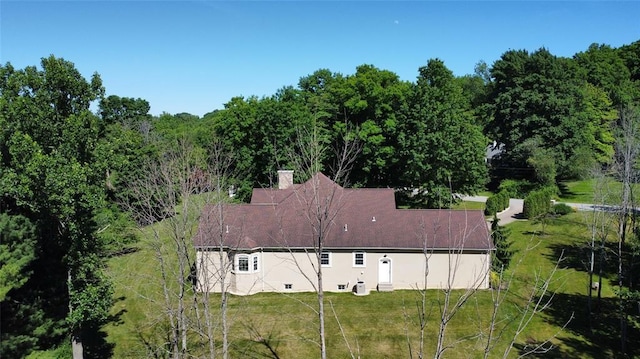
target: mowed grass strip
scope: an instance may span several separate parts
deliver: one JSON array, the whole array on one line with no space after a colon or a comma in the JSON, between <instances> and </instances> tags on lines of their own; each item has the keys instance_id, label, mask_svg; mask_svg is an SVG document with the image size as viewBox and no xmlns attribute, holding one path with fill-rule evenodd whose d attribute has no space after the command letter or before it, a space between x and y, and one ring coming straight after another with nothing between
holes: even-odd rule
<instances>
[{"instance_id":1,"label":"mowed grass strip","mask_svg":"<svg viewBox=\"0 0 640 359\"><path fill-rule=\"evenodd\" d=\"M461 201L458 203L451 207L454 210L484 210L485 208L485 203L483 202Z\"/></svg>"},{"instance_id":2,"label":"mowed grass strip","mask_svg":"<svg viewBox=\"0 0 640 359\"><path fill-rule=\"evenodd\" d=\"M556 348L549 354L555 357L597 358L615 354L616 340L597 340L584 330L585 302L588 285L583 245L588 241L586 223L589 219L585 213L574 214L549 220L545 223L519 221L509 225L515 255L505 277L513 276L506 298L499 309L498 319L500 335L490 357L501 357L513 336L531 295L553 271L560 257L564 256L549 284L549 294L556 293L550 308L534 316L526 330L518 337L511 356L516 357L530 346L557 335L552 341ZM367 296L355 296L349 293L325 293L325 310L328 356L334 358L350 357L350 353L365 358L401 358L416 357L420 342L420 316L423 293L417 289L380 293L373 291ZM229 318L232 357L261 357L271 355L269 346L282 358L319 357L318 316L312 309L318 307L315 293L297 293L293 294L263 293L250 296L231 296L229 300ZM166 341L167 322L163 318L162 291L157 261L154 253L142 242L139 251L114 258L110 261L110 272L116 287L116 303L112 311L114 320L104 328L108 341L114 344L113 358L148 356L151 344ZM490 290L482 290L473 294L448 324L444 343L451 346L444 357L454 358L480 358L485 346L495 293ZM440 312L445 299L445 291L428 289L425 294L425 315L426 323L424 341L426 356L433 356L440 322ZM213 293L209 298L215 325L216 341L220 345L219 295ZM198 333L190 333L190 344L196 356L202 355L207 347ZM611 273L606 273L603 298L608 301L614 296ZM465 291L453 291L452 300L462 295ZM565 330L560 330L573 315L573 320ZM201 300L204 294L197 294Z\"/></svg>"}]
</instances>

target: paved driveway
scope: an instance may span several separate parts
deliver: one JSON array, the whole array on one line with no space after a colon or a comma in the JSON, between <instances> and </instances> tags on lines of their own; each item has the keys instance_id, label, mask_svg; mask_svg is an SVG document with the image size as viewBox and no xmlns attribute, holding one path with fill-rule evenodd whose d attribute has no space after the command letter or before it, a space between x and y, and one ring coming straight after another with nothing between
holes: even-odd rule
<instances>
[{"instance_id":1,"label":"paved driveway","mask_svg":"<svg viewBox=\"0 0 640 359\"><path fill-rule=\"evenodd\" d=\"M522 216L524 199L510 199L508 209L498 214L499 222L500 225L505 225L514 221L519 220L525 220ZM486 202L488 197L486 196L463 196L461 200L472 202Z\"/></svg>"},{"instance_id":2,"label":"paved driveway","mask_svg":"<svg viewBox=\"0 0 640 359\"><path fill-rule=\"evenodd\" d=\"M500 219L500 224L503 225L510 223L517 220L524 220L523 215L522 217L524 199L510 199L508 209L498 214L498 218ZM564 203L578 211L614 211L619 207L607 205L599 205L578 203L557 202L560 203ZM488 196L461 196L462 200L473 202L486 202Z\"/></svg>"}]
</instances>

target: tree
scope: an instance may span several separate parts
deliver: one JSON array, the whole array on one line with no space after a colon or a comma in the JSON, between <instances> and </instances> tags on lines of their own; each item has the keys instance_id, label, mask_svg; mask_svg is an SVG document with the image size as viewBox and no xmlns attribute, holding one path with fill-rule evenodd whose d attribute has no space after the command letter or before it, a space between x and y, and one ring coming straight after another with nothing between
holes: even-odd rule
<instances>
[{"instance_id":1,"label":"tree","mask_svg":"<svg viewBox=\"0 0 640 359\"><path fill-rule=\"evenodd\" d=\"M605 262L606 248L605 248L612 226L612 216L605 211L599 210L597 206L605 206L610 204L612 195L610 188L609 188L611 180L601 168L596 168L592 171L592 175L594 182L594 194L593 198L594 206L593 211L589 212L586 219L588 227L590 231L590 237L588 243L588 249L587 270L589 277L588 298L587 307L589 318L590 331L593 331L595 324L591 317L594 312L593 297L594 295L593 290L597 290L597 308L600 308ZM597 282L593 280L596 273L597 268Z\"/></svg>"},{"instance_id":2,"label":"tree","mask_svg":"<svg viewBox=\"0 0 640 359\"><path fill-rule=\"evenodd\" d=\"M19 288L25 284L30 276L30 271L26 269L35 258L36 226L27 218L20 215L12 215L5 213L0 213L0 302L4 301L8 293L13 289Z\"/></svg>"},{"instance_id":3,"label":"tree","mask_svg":"<svg viewBox=\"0 0 640 359\"><path fill-rule=\"evenodd\" d=\"M101 100L98 111L102 117L99 123L99 138L94 151L97 157L96 170L105 175L106 204L96 212L95 220L100 229L99 234L109 252L113 254L127 251L136 240L133 229L135 225L129 215L122 207L121 203L134 203L136 200L128 185L143 175L143 165L148 158L156 158L158 149L158 139L151 126L151 117L148 113L149 107L147 101L141 99L123 98L113 95Z\"/></svg>"},{"instance_id":4,"label":"tree","mask_svg":"<svg viewBox=\"0 0 640 359\"><path fill-rule=\"evenodd\" d=\"M134 202L124 204L141 226L142 242L152 250L155 255L157 270L160 277L152 291L140 293L149 304L144 326L157 322L150 337L144 339L145 345L155 352L167 351L174 359L198 356L215 357L219 352L225 359L229 354L229 318L227 314L228 292L228 277L233 263L227 261L223 250L215 260L219 269L214 273L198 273L210 279L203 281L195 276L196 264L209 260L206 256L196 256L192 240L195 235L196 224L201 220L222 224L225 219L223 210L230 199L228 195L230 173L233 157L223 149L221 143L212 144L206 158L201 158L202 152L187 141L181 141L157 158L151 158L145 164L142 175L130 184ZM204 233L216 247L233 248L233 244L224 242L222 232ZM221 290L219 315L213 307L212 299L209 294L211 288L202 285L220 286ZM218 327L221 332L222 339L220 349L216 339ZM207 265L198 265L201 270ZM197 293L197 288L204 293Z\"/></svg>"},{"instance_id":5,"label":"tree","mask_svg":"<svg viewBox=\"0 0 640 359\"><path fill-rule=\"evenodd\" d=\"M89 105L104 93L99 75L94 74L90 81L85 80L71 62L51 56L41 60L41 71L34 66L16 71L10 64L0 67L0 160L2 171L0 186L0 207L4 213L23 215L37 227L34 249L35 257L29 266L23 267L22 275L28 278L21 287L7 292L7 304L2 304L2 317L14 319L3 324L3 342L18 342L26 344L8 345L3 354L7 356L21 356L36 348L49 349L59 345L60 334L65 333L70 337L74 358L81 358L83 354L82 339L85 329L105 321L111 304L111 286L104 274L104 246L96 234L97 228L94 218L97 209L104 205L104 175L96 170L96 144L100 138L98 119L89 110ZM22 251L12 251L18 256Z\"/></svg>"},{"instance_id":6,"label":"tree","mask_svg":"<svg viewBox=\"0 0 640 359\"><path fill-rule=\"evenodd\" d=\"M342 209L346 200L342 187L334 184L327 184L326 179L320 173L323 169L322 163L329 149L326 139L322 137L316 126L309 128L300 128L295 150L290 153L290 158L295 172L299 173L300 178L309 180L307 185L294 188L294 194L299 203L301 211L300 216L308 223L309 237L313 242L308 245L313 249L308 258L314 271L314 278L307 275L293 253L292 257L296 265L315 290L317 297L318 308L314 310L318 318L318 324L320 355L322 359L327 359L325 317L325 304L322 265L322 256L325 249L325 241L332 228L336 226L335 220ZM337 160L330 170L334 182L345 185L352 165L359 150L358 144L348 137L341 148L337 149L335 157ZM283 233L283 244L287 243L287 234Z\"/></svg>"},{"instance_id":7,"label":"tree","mask_svg":"<svg viewBox=\"0 0 640 359\"><path fill-rule=\"evenodd\" d=\"M513 254L512 250L510 248L510 241L508 240L509 230L499 225L499 220L496 214L491 222L491 237L496 250L492 253L491 270L497 273L501 273L508 268Z\"/></svg>"},{"instance_id":8,"label":"tree","mask_svg":"<svg viewBox=\"0 0 640 359\"><path fill-rule=\"evenodd\" d=\"M197 253L198 269L205 272L197 274L200 276L197 283L199 291L203 292L202 304L204 311L204 328L200 330L204 335L208 344L209 356L213 358L216 354L215 329L219 326L221 331L222 341L222 357L226 359L229 355L230 341L230 322L228 314L229 288L230 284L228 280L234 264L233 261L229 261L225 249L237 247L237 244L225 240L225 234L224 225L227 220L225 208L230 199L227 194L233 175L231 171L233 167L234 156L225 150L222 144L219 140L210 148L210 157L207 175L209 179L209 189L206 195L207 208L201 216L200 221L206 223L216 223L216 230L209 233L199 233L211 239L213 246L217 247L218 251L213 259L215 269L213 273L206 272L209 265L208 256ZM212 310L210 293L215 287L220 287L220 299L219 322L214 319L214 310Z\"/></svg>"},{"instance_id":9,"label":"tree","mask_svg":"<svg viewBox=\"0 0 640 359\"><path fill-rule=\"evenodd\" d=\"M630 86L625 87L629 92L626 96L637 106L640 100L640 39L628 45L624 45L617 49L618 54L625 64L630 74Z\"/></svg>"},{"instance_id":10,"label":"tree","mask_svg":"<svg viewBox=\"0 0 640 359\"><path fill-rule=\"evenodd\" d=\"M574 58L578 64L584 71L585 77L589 83L603 90L613 101L616 106L628 103L631 99L631 75L629 70L620 56L620 52L608 45L592 43L585 52L581 52L575 55Z\"/></svg>"},{"instance_id":11,"label":"tree","mask_svg":"<svg viewBox=\"0 0 640 359\"><path fill-rule=\"evenodd\" d=\"M474 193L482 188L487 180L487 171L484 160L485 139L479 126L473 123L467 112L462 90L456 82L451 71L447 69L442 61L435 59L428 62L427 66L419 68L418 82L414 87L409 114L400 131L401 151L399 155L402 165L401 178L403 187L422 189L425 194L427 204L431 209L449 205L451 193Z\"/></svg>"},{"instance_id":12,"label":"tree","mask_svg":"<svg viewBox=\"0 0 640 359\"><path fill-rule=\"evenodd\" d=\"M553 154L559 176L565 176L573 170L571 160L576 150L586 146L592 147L592 143L587 142L589 124L589 120L580 114L583 109L582 91L583 83L579 78L575 63L568 59L555 57L547 49L540 49L530 54L523 50L511 50L504 53L499 60L495 62L490 72L494 79L490 99L493 120L490 125L496 134L496 140L505 145L506 153L502 156L506 163L513 167L526 168L530 153L526 143L535 143Z\"/></svg>"},{"instance_id":13,"label":"tree","mask_svg":"<svg viewBox=\"0 0 640 359\"><path fill-rule=\"evenodd\" d=\"M211 117L213 127L216 137L222 139L225 148L232 149L237 160L234 164L234 173L241 174L240 178L235 184L239 189L238 197L243 200L248 200L254 187L267 186L272 182L275 171L282 166L286 166L289 160L287 154L296 141L296 128L307 125L312 116L304 104L298 91L291 89L283 89L273 97L260 99L253 97L247 98L235 97L225 104L225 109L217 112Z\"/></svg>"},{"instance_id":14,"label":"tree","mask_svg":"<svg viewBox=\"0 0 640 359\"><path fill-rule=\"evenodd\" d=\"M349 128L354 130L362 149L354 165L354 169L350 176L352 182L357 186L375 187L393 185L397 184L395 173L397 173L399 163L396 153L400 150L398 141L399 135L400 123L403 122L411 87L409 83L401 81L395 73L387 70L381 70L371 65L361 65L356 68L356 74L334 81L331 88L337 109L329 120L329 124L332 128L333 142L337 142L345 136L344 129Z\"/></svg>"},{"instance_id":15,"label":"tree","mask_svg":"<svg viewBox=\"0 0 640 359\"><path fill-rule=\"evenodd\" d=\"M120 123L126 126L134 127L142 122L151 120L151 116L149 115L150 105L146 100L139 98L135 99L133 98L121 97L114 95L101 99L99 106L99 112L100 116L106 124Z\"/></svg>"},{"instance_id":16,"label":"tree","mask_svg":"<svg viewBox=\"0 0 640 359\"><path fill-rule=\"evenodd\" d=\"M627 292L624 287L629 284L625 279L629 268L625 260L627 241L632 235L632 231L636 230L637 216L635 196L633 192L633 185L639 181L636 166L640 153L640 111L633 107L624 107L620 113L616 143L616 156L615 171L617 176L622 183L622 191L617 214L617 228L618 244L617 248L618 270L618 291L621 346L621 350L624 354L627 349L627 327L628 323L627 316Z\"/></svg>"},{"instance_id":17,"label":"tree","mask_svg":"<svg viewBox=\"0 0 640 359\"><path fill-rule=\"evenodd\" d=\"M543 148L534 142L531 146L530 153L526 163L533 168L536 179L541 186L555 186L556 176L556 164L555 159L551 151Z\"/></svg>"},{"instance_id":18,"label":"tree","mask_svg":"<svg viewBox=\"0 0 640 359\"><path fill-rule=\"evenodd\" d=\"M208 186L197 173L195 153L189 144L183 143L173 151L165 153L158 160L150 159L146 165L144 175L131 184L131 189L140 200L142 205L125 204L137 221L147 226L161 220L160 225L151 226L151 240L145 241L155 252L158 268L161 275L162 300L156 302L156 298L149 298L151 303L159 306L162 320L168 323L169 330L162 338L169 338L168 350L174 359L181 358L189 354L187 333L191 330L188 317L193 309L191 305L192 287L189 279L191 275L191 266L194 261L191 241L193 228L194 214L200 212L200 205L194 200L193 195L208 190Z\"/></svg>"}]
</instances>

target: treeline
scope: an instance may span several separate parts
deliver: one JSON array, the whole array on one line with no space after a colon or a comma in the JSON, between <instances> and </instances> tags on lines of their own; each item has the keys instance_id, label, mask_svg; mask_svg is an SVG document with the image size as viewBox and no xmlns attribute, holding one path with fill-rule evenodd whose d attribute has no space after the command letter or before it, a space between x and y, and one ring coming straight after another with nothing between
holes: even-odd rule
<instances>
[{"instance_id":1,"label":"treeline","mask_svg":"<svg viewBox=\"0 0 640 359\"><path fill-rule=\"evenodd\" d=\"M302 129L314 128L329 147L338 149L343 141L357 139L361 149L349 177L350 186L392 187L417 196L405 197L427 207L447 207L454 193L474 193L484 188L490 178L485 159L486 146L494 141L505 149L491 164L500 176L530 177L544 186L559 179L581 176L593 163L609 164L614 156L614 126L621 109L636 109L640 98L640 41L617 48L596 44L570 58L556 57L544 48L534 52L509 50L490 66L480 61L474 74L456 78L443 62L434 58L418 69L416 82L401 81L395 73L368 65L359 66L354 74L346 75L323 69L301 78L297 86L284 87L268 97L234 97L223 107L200 118L186 113L151 116L146 100L107 95L98 74L86 80L70 62L52 56L42 59L40 68L15 69L11 64L0 65L0 268L1 334L0 357L20 357L37 350L57 350L55 356L68 357L96 334L111 308L112 285L104 273L104 259L124 251L135 239L130 230L132 222L122 203L135 207L139 196L127 186L144 175L144 164L178 148L177 142L187 141L204 155L213 144L222 144L234 157L235 186L241 199L246 199L252 187L271 186L277 169L290 167L289 149L294 148ZM322 169L330 176L337 154L326 153ZM85 347L86 356L97 357L91 347ZM97 113L90 111L90 104L98 102Z\"/></svg>"},{"instance_id":2,"label":"treeline","mask_svg":"<svg viewBox=\"0 0 640 359\"><path fill-rule=\"evenodd\" d=\"M596 44L570 58L557 57L545 49L529 52L522 50L508 50L492 66L479 62L473 75L455 77L440 60L432 60L418 70L416 82L402 81L392 72L369 65L359 66L354 74L345 75L322 69L300 79L297 87L284 87L269 97L232 98L222 110L204 115L202 129L209 129L242 159L237 166L246 179L240 186L243 199L248 195L250 188L271 185L276 168L287 168L286 150L296 141L296 129L305 126L321 127L327 143L337 147L345 137L358 138L362 148L350 177L352 186L391 187L402 189L421 189L423 205L430 207L447 206L451 192L473 193L484 187L489 180L485 159L486 145L495 143L499 153L492 161L492 180L507 178L524 179L543 186L554 185L556 181L584 176L595 165L609 165L614 157L614 133L621 109L637 107L640 97L640 41L618 48ZM329 173L334 157L327 155L324 166Z\"/></svg>"},{"instance_id":3,"label":"treeline","mask_svg":"<svg viewBox=\"0 0 640 359\"><path fill-rule=\"evenodd\" d=\"M297 142L300 128L313 127L319 130L322 141L337 150L345 140L358 140L360 151L349 177L351 187L389 187L411 189L421 188L428 206L448 205L451 191L471 194L482 189L487 181L487 168L484 162L484 151L486 140L482 133L482 126L474 118L471 103L464 95L461 83L440 60L430 60L426 66L419 69L416 83L401 81L395 73L368 65L359 66L354 75L343 75L323 69L300 79L298 87L284 87L271 97L232 98L222 110L205 115L202 121L209 124L218 138L239 157L238 172L245 174L246 180L239 184L241 198L247 198L252 187L269 186L275 180L276 169L289 167L287 155ZM323 170L330 175L336 158L334 153L328 153L323 162Z\"/></svg>"}]
</instances>

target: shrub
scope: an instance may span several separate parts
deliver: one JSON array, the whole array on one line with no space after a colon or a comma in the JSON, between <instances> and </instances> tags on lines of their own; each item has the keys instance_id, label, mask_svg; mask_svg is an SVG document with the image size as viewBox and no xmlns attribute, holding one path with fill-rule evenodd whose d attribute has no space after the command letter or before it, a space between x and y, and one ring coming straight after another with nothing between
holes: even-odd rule
<instances>
[{"instance_id":1,"label":"shrub","mask_svg":"<svg viewBox=\"0 0 640 359\"><path fill-rule=\"evenodd\" d=\"M498 205L495 196L492 196L488 197L485 205L485 209L484 211L485 215L490 216L491 216L495 215L498 211Z\"/></svg>"},{"instance_id":2,"label":"shrub","mask_svg":"<svg viewBox=\"0 0 640 359\"><path fill-rule=\"evenodd\" d=\"M550 212L551 208L551 199L552 195L556 193L556 189L553 187L545 187L535 191L530 192L528 196L524 200L524 204L523 213L525 218L532 219L546 214Z\"/></svg>"},{"instance_id":3,"label":"shrub","mask_svg":"<svg viewBox=\"0 0 640 359\"><path fill-rule=\"evenodd\" d=\"M506 192L510 198L523 198L528 191L535 185L525 180L521 180L505 179L500 184L498 188L500 192Z\"/></svg>"},{"instance_id":4,"label":"shrub","mask_svg":"<svg viewBox=\"0 0 640 359\"><path fill-rule=\"evenodd\" d=\"M485 215L489 216L493 216L497 213L502 211L509 206L509 194L505 191L500 191L499 193L489 197L485 205Z\"/></svg>"},{"instance_id":5,"label":"shrub","mask_svg":"<svg viewBox=\"0 0 640 359\"><path fill-rule=\"evenodd\" d=\"M554 214L561 215L566 215L573 212L573 208L568 205L564 203L558 203L554 205L552 210Z\"/></svg>"},{"instance_id":6,"label":"shrub","mask_svg":"<svg viewBox=\"0 0 640 359\"><path fill-rule=\"evenodd\" d=\"M495 289L499 288L500 284L500 275L496 272L492 270L490 273L490 287Z\"/></svg>"},{"instance_id":7,"label":"shrub","mask_svg":"<svg viewBox=\"0 0 640 359\"><path fill-rule=\"evenodd\" d=\"M508 192L504 191L500 191L498 195L500 196L501 200L501 207L502 207L501 211L509 207L509 203L510 195Z\"/></svg>"}]
</instances>

